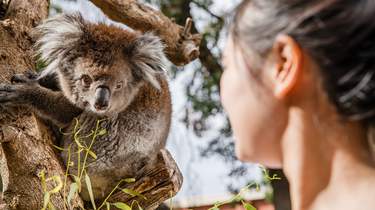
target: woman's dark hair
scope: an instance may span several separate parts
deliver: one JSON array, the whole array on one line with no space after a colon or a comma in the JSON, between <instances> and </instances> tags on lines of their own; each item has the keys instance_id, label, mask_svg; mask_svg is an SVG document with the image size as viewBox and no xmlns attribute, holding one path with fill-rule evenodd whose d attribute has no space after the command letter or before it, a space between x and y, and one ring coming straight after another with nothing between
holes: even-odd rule
<instances>
[{"instance_id":1,"label":"woman's dark hair","mask_svg":"<svg viewBox=\"0 0 375 210\"><path fill-rule=\"evenodd\" d=\"M232 26L232 37L242 45L247 45L252 53L261 57L267 54L272 47L277 34L287 34L294 38L301 47L308 52L321 68L325 90L341 115L347 118L369 123L375 123L375 0L245 0L239 7Z\"/></svg>"}]
</instances>

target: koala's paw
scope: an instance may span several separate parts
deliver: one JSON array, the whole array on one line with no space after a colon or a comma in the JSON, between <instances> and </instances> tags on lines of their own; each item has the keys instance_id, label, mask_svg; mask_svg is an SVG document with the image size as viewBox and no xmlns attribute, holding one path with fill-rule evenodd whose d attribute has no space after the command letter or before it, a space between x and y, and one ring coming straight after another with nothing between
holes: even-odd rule
<instances>
[{"instance_id":1,"label":"koala's paw","mask_svg":"<svg viewBox=\"0 0 375 210\"><path fill-rule=\"evenodd\" d=\"M18 104L26 102L26 99L31 97L28 97L32 91L32 86L25 83L26 84L20 83L22 84L0 84L0 103L5 104L9 103L14 104L12 103Z\"/></svg>"},{"instance_id":2,"label":"koala's paw","mask_svg":"<svg viewBox=\"0 0 375 210\"><path fill-rule=\"evenodd\" d=\"M30 70L29 70L22 74L16 74L12 76L11 81L12 84L19 83L36 83L37 81L38 74Z\"/></svg>"}]
</instances>

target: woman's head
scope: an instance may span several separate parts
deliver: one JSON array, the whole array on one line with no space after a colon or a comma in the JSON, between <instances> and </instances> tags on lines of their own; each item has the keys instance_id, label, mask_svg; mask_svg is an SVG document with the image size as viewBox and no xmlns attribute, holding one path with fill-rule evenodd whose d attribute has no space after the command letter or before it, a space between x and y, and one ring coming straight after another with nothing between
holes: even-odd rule
<instances>
[{"instance_id":1,"label":"woman's head","mask_svg":"<svg viewBox=\"0 0 375 210\"><path fill-rule=\"evenodd\" d=\"M318 104L312 101L325 101L334 107L333 111L345 120L359 121L365 125L375 120L375 23L373 15L375 11L375 2L371 0L247 0L241 4L234 19L224 58L224 63L226 70L222 78L222 98L224 106L228 113L237 140L236 151L240 158L259 162L272 166L281 166L281 151L280 140L288 129L288 117L291 108L302 107L305 103Z\"/></svg>"}]
</instances>

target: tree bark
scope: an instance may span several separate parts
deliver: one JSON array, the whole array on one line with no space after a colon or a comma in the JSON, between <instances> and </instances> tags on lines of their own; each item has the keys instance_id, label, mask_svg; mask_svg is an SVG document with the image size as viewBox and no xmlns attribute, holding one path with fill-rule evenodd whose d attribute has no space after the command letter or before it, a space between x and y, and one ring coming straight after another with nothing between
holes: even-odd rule
<instances>
[{"instance_id":1,"label":"tree bark","mask_svg":"<svg viewBox=\"0 0 375 210\"><path fill-rule=\"evenodd\" d=\"M38 173L45 169L47 175L63 175L64 170L61 166L60 162L52 148L52 137L47 128L31 114L29 110L25 110L20 108L8 108L0 107L1 111L0 118L1 156L2 154L1 173L3 184L3 200L6 204L5 209L41 209L43 201L43 192ZM5 14L5 18L0 23L0 69L1 73L0 82L7 82L13 73L20 73L28 69L35 70L35 64L32 59L32 39L29 31L48 15L48 0L12 0ZM62 195L55 195L51 199L56 208L63 209Z\"/></svg>"},{"instance_id":2,"label":"tree bark","mask_svg":"<svg viewBox=\"0 0 375 210\"><path fill-rule=\"evenodd\" d=\"M182 185L182 175L178 167L170 154L167 150L162 150L158 156L158 162L154 169L150 170L140 177L137 178L135 183L123 185L121 188L126 188L131 189L137 192L142 194L146 199L131 196L120 191L114 194L109 200L111 202L122 202L126 203L130 205L136 200L143 208L150 209L155 209L166 200L176 195Z\"/></svg>"},{"instance_id":3,"label":"tree bark","mask_svg":"<svg viewBox=\"0 0 375 210\"><path fill-rule=\"evenodd\" d=\"M91 0L97 7L101 8L104 13L110 18L116 21L123 23L132 28L144 32L148 32L150 31L156 33L164 42L166 46L165 53L171 62L178 66L186 65L195 59L199 57L199 47L201 40L201 35L197 34L191 34L191 28L192 24L191 19L187 19L185 27L176 24L163 14L146 5L139 3L135 0Z\"/></svg>"},{"instance_id":4,"label":"tree bark","mask_svg":"<svg viewBox=\"0 0 375 210\"><path fill-rule=\"evenodd\" d=\"M38 119L28 109L4 107L0 105L0 169L3 188L2 202L0 205L0 209L35 210L42 209L44 192L39 174L45 172L46 177L59 176L63 179L65 172L65 168L60 160L58 153L53 147L54 137L48 126ZM9 6L3 4L3 0L0 9L7 8L6 12L0 18L0 83L7 82L14 73L21 73L27 70L35 70L36 65L33 59L31 29L37 25L48 16L48 10L49 4L48 0L11 0ZM146 194L147 201L139 201L143 208L150 209L155 207L178 192L182 183L182 176L173 159L167 151L160 151L159 162L154 169L148 172L134 183L123 187ZM60 192L51 196L51 201L56 209L64 209L64 193ZM134 199L118 192L116 192L110 202L126 202L130 205ZM74 207L84 206L82 201L77 195L72 203ZM51 190L56 186L53 182L47 182L47 189ZM70 179L66 186L70 186ZM176 33L181 32L177 29ZM142 7L134 2L137 6Z\"/></svg>"}]
</instances>

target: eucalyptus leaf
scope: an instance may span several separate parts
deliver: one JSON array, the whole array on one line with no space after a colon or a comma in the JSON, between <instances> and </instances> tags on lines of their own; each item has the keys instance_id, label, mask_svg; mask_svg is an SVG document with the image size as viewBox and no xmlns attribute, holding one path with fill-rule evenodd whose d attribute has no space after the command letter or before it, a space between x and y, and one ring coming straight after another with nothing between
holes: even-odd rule
<instances>
[{"instance_id":1,"label":"eucalyptus leaf","mask_svg":"<svg viewBox=\"0 0 375 210\"><path fill-rule=\"evenodd\" d=\"M53 147L61 151L64 151L65 149L61 147L54 145L53 146Z\"/></svg>"},{"instance_id":2,"label":"eucalyptus leaf","mask_svg":"<svg viewBox=\"0 0 375 210\"><path fill-rule=\"evenodd\" d=\"M97 155L92 151L91 150L87 150L88 153L92 158L97 159Z\"/></svg>"},{"instance_id":3,"label":"eucalyptus leaf","mask_svg":"<svg viewBox=\"0 0 375 210\"><path fill-rule=\"evenodd\" d=\"M70 205L70 203L73 197L77 191L78 190L78 186L77 183L72 183L70 186L70 188L67 199L68 205Z\"/></svg>"},{"instance_id":4,"label":"eucalyptus leaf","mask_svg":"<svg viewBox=\"0 0 375 210\"><path fill-rule=\"evenodd\" d=\"M48 210L56 210L56 208L54 206L50 201L48 205Z\"/></svg>"},{"instance_id":5,"label":"eucalyptus leaf","mask_svg":"<svg viewBox=\"0 0 375 210\"><path fill-rule=\"evenodd\" d=\"M243 202L243 206L245 209L246 210L257 210L254 206L248 203Z\"/></svg>"},{"instance_id":6,"label":"eucalyptus leaf","mask_svg":"<svg viewBox=\"0 0 375 210\"><path fill-rule=\"evenodd\" d=\"M98 133L97 135L100 136L107 134L107 130L105 129L101 129Z\"/></svg>"},{"instance_id":7,"label":"eucalyptus leaf","mask_svg":"<svg viewBox=\"0 0 375 210\"><path fill-rule=\"evenodd\" d=\"M76 145L77 143L78 148L83 148L83 146L80 141L80 139L75 139ZM79 150L78 152L80 152Z\"/></svg>"},{"instance_id":8,"label":"eucalyptus leaf","mask_svg":"<svg viewBox=\"0 0 375 210\"><path fill-rule=\"evenodd\" d=\"M85 175L85 180L89 194L89 195L92 205L94 208L96 210L96 207L93 193L92 189L91 180L90 182L90 178L86 173Z\"/></svg>"},{"instance_id":9,"label":"eucalyptus leaf","mask_svg":"<svg viewBox=\"0 0 375 210\"><path fill-rule=\"evenodd\" d=\"M39 172L38 175L38 176L41 180L41 184L44 192L47 191L46 181L45 176L45 171L43 170Z\"/></svg>"},{"instance_id":10,"label":"eucalyptus leaf","mask_svg":"<svg viewBox=\"0 0 375 210\"><path fill-rule=\"evenodd\" d=\"M75 182L76 183L77 183L78 188L78 192L81 192L81 181L79 177L75 175L72 175Z\"/></svg>"},{"instance_id":11,"label":"eucalyptus leaf","mask_svg":"<svg viewBox=\"0 0 375 210\"><path fill-rule=\"evenodd\" d=\"M124 182L128 183L132 183L136 181L136 179L134 178L127 178L123 180Z\"/></svg>"},{"instance_id":12,"label":"eucalyptus leaf","mask_svg":"<svg viewBox=\"0 0 375 210\"><path fill-rule=\"evenodd\" d=\"M130 206L124 203L120 202L115 202L117 203L113 203L112 205L119 209L124 210L132 210Z\"/></svg>"},{"instance_id":13,"label":"eucalyptus leaf","mask_svg":"<svg viewBox=\"0 0 375 210\"><path fill-rule=\"evenodd\" d=\"M53 176L45 180L48 181L52 180L56 183L56 187L49 191L50 194L54 194L59 192L62 188L63 187L63 183L61 177L59 176Z\"/></svg>"},{"instance_id":14,"label":"eucalyptus leaf","mask_svg":"<svg viewBox=\"0 0 375 210\"><path fill-rule=\"evenodd\" d=\"M128 189L124 188L126 189L122 189L122 193L123 192L127 194L132 196L133 197L139 197L145 200L147 200L147 198L143 195L135 191Z\"/></svg>"},{"instance_id":15,"label":"eucalyptus leaf","mask_svg":"<svg viewBox=\"0 0 375 210\"><path fill-rule=\"evenodd\" d=\"M50 201L50 193L46 192L44 195L43 202L43 206L42 210L46 210L48 206L48 204Z\"/></svg>"}]
</instances>

